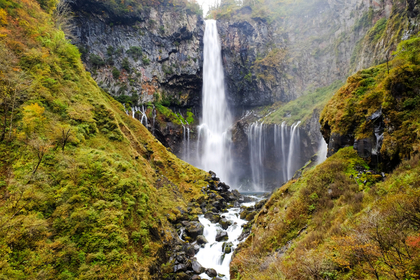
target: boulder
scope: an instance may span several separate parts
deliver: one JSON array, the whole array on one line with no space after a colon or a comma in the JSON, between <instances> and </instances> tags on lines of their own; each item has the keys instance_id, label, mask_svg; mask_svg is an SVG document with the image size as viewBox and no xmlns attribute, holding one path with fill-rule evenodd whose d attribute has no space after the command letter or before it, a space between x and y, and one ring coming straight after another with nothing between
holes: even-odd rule
<instances>
[{"instance_id":1,"label":"boulder","mask_svg":"<svg viewBox=\"0 0 420 280\"><path fill-rule=\"evenodd\" d=\"M233 243L231 242L225 242L224 244L223 242L222 248L223 252L227 254L231 253L232 251Z\"/></svg>"},{"instance_id":2,"label":"boulder","mask_svg":"<svg viewBox=\"0 0 420 280\"><path fill-rule=\"evenodd\" d=\"M204 227L200 222L194 221L195 222L190 222L188 226L186 226L186 232L188 235L190 237L195 240L197 237L198 236L203 234L204 228Z\"/></svg>"},{"instance_id":3,"label":"boulder","mask_svg":"<svg viewBox=\"0 0 420 280\"><path fill-rule=\"evenodd\" d=\"M216 277L217 275L217 273L215 269L209 268L207 269L206 269L205 273L210 277Z\"/></svg>"},{"instance_id":4,"label":"boulder","mask_svg":"<svg viewBox=\"0 0 420 280\"><path fill-rule=\"evenodd\" d=\"M226 230L231 224L232 226L232 222L228 220L225 218L224 218L220 220L219 223L224 230Z\"/></svg>"},{"instance_id":5,"label":"boulder","mask_svg":"<svg viewBox=\"0 0 420 280\"><path fill-rule=\"evenodd\" d=\"M176 273L180 272L184 272L187 271L188 267L186 264L180 263L182 264L178 264L174 266L174 272Z\"/></svg>"},{"instance_id":6,"label":"boulder","mask_svg":"<svg viewBox=\"0 0 420 280\"><path fill-rule=\"evenodd\" d=\"M223 231L218 230L220 231L217 232L216 239L217 242L223 241L227 241L229 238L227 233Z\"/></svg>"},{"instance_id":7,"label":"boulder","mask_svg":"<svg viewBox=\"0 0 420 280\"><path fill-rule=\"evenodd\" d=\"M191 280L201 280L202 279L199 275L196 275L192 276Z\"/></svg>"},{"instance_id":8,"label":"boulder","mask_svg":"<svg viewBox=\"0 0 420 280\"><path fill-rule=\"evenodd\" d=\"M203 216L208 219L213 223L215 223L219 222L220 218L220 215L212 212L208 212Z\"/></svg>"},{"instance_id":9,"label":"boulder","mask_svg":"<svg viewBox=\"0 0 420 280\"><path fill-rule=\"evenodd\" d=\"M202 235L198 235L196 241L197 239L197 244L202 245L208 243L207 239Z\"/></svg>"},{"instance_id":10,"label":"boulder","mask_svg":"<svg viewBox=\"0 0 420 280\"><path fill-rule=\"evenodd\" d=\"M201 266L200 262L199 264L196 260L193 260L192 263L192 269L196 274L200 274L204 272L206 270Z\"/></svg>"}]
</instances>

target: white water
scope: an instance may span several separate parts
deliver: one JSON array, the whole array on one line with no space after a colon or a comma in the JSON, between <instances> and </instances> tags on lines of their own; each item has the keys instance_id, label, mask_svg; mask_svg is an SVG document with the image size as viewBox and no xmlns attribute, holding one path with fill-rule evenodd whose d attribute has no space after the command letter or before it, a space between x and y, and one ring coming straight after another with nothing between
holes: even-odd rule
<instances>
[{"instance_id":1,"label":"white water","mask_svg":"<svg viewBox=\"0 0 420 280\"><path fill-rule=\"evenodd\" d=\"M327 159L328 145L325 141L323 137L322 138L321 142L320 140L320 145L318 153L318 158L317 162L318 164L323 162Z\"/></svg>"},{"instance_id":2,"label":"white water","mask_svg":"<svg viewBox=\"0 0 420 280\"><path fill-rule=\"evenodd\" d=\"M229 264L230 264L233 252L240 242L237 240L242 232L242 225L246 224L247 220L243 220L239 218L240 208L230 208L227 213L223 213L226 219L232 222L232 225L227 228L227 230L223 230L219 224L212 223L202 215L199 217L199 221L204 225L204 235L208 242L196 255L197 260L204 268L213 268L219 273L225 275L222 279L226 280L230 280L229 269ZM229 241L216 242L217 229L228 233ZM222 248L224 242L232 242L233 244L231 253L224 255ZM203 279L212 279L204 273L199 276ZM244 203L243 206L249 207L255 204L255 202L250 203Z\"/></svg>"},{"instance_id":3,"label":"white water","mask_svg":"<svg viewBox=\"0 0 420 280\"><path fill-rule=\"evenodd\" d=\"M294 123L290 128L283 122L280 127L276 125L273 126L274 146L270 146L271 139L268 139L269 131L272 126L264 125L263 122L255 122L248 127L248 139L252 178L253 189L257 191L264 191L266 188L267 179L266 178L267 169L263 159L270 157L274 157L275 163L275 169L283 170L275 175L275 181L280 184L291 179L294 174L301 166L300 149L300 133L298 128L301 122Z\"/></svg>"},{"instance_id":4,"label":"white water","mask_svg":"<svg viewBox=\"0 0 420 280\"><path fill-rule=\"evenodd\" d=\"M148 118L147 120L146 109L143 104L142 106L135 106L131 108L132 117L135 118L135 114L138 113L139 113L139 119L144 126L147 126Z\"/></svg>"},{"instance_id":5,"label":"white water","mask_svg":"<svg viewBox=\"0 0 420 280\"><path fill-rule=\"evenodd\" d=\"M299 131L298 127L300 123L300 121L292 125L291 130L291 134L288 157L287 166L288 171L287 172L287 180L290 180L293 176L295 171L293 167L293 161L297 154L295 154L295 145L300 143ZM296 152L300 151L296 148Z\"/></svg>"},{"instance_id":6,"label":"white water","mask_svg":"<svg viewBox=\"0 0 420 280\"><path fill-rule=\"evenodd\" d=\"M231 159L228 146L230 142L228 130L232 123L232 119L229 112L225 95L223 65L222 67L221 46L215 20L205 20L204 47L203 85L202 100L203 114L201 124L198 128L198 133L199 137L198 142L201 146L196 149L202 149L202 153L199 157L200 160L199 167L205 170L213 170L224 181L229 183L229 179L231 171Z\"/></svg>"}]
</instances>

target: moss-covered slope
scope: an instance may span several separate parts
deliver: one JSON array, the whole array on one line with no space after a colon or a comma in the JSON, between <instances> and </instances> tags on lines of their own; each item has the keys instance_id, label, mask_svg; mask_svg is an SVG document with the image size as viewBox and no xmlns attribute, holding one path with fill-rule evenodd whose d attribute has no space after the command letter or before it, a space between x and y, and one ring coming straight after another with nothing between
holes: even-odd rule
<instances>
[{"instance_id":1,"label":"moss-covered slope","mask_svg":"<svg viewBox=\"0 0 420 280\"><path fill-rule=\"evenodd\" d=\"M339 90L329 102L322 112L320 120L324 137L330 144L331 154L341 147L350 143L339 143L338 139L344 136L351 142L362 143L373 145L378 139L377 130L379 126L383 132L383 142L378 153L382 157L381 161L384 167L393 168L400 160L408 158L419 151L420 121L419 103L420 85L420 38L417 36L402 42L395 53L394 59L386 63L359 72L348 79L346 85ZM358 148L359 154L371 160L372 153L362 151Z\"/></svg>"},{"instance_id":2,"label":"moss-covered slope","mask_svg":"<svg viewBox=\"0 0 420 280\"><path fill-rule=\"evenodd\" d=\"M419 220L420 194L418 179L420 172L419 157L403 162L399 168L382 181L382 177L367 170L367 164L349 147L341 150L323 163L305 172L300 179L290 181L274 193L259 214L255 217L251 235L242 245L231 264L231 276L235 279L417 279L420 272Z\"/></svg>"},{"instance_id":3,"label":"moss-covered slope","mask_svg":"<svg viewBox=\"0 0 420 280\"><path fill-rule=\"evenodd\" d=\"M159 278L159 265L165 256L163 244L169 244L172 237L172 229L168 221L181 215L180 210L185 209L189 201L200 195L199 189L205 185L203 172L179 160L155 139L139 122L126 115L121 104L99 89L82 64L78 50L66 40L64 33L56 28L52 7L48 13L42 9L36 0L0 0L0 114L1 119L0 150L0 279L148 279L152 276Z\"/></svg>"}]
</instances>

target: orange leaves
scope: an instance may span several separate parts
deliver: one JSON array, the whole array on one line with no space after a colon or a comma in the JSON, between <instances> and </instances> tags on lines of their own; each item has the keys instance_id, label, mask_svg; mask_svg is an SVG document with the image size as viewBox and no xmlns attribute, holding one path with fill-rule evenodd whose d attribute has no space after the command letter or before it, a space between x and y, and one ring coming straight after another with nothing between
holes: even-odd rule
<instances>
[{"instance_id":1,"label":"orange leaves","mask_svg":"<svg viewBox=\"0 0 420 280\"><path fill-rule=\"evenodd\" d=\"M416 235L418 236L409 236L406 241L409 246L420 249L420 234Z\"/></svg>"}]
</instances>

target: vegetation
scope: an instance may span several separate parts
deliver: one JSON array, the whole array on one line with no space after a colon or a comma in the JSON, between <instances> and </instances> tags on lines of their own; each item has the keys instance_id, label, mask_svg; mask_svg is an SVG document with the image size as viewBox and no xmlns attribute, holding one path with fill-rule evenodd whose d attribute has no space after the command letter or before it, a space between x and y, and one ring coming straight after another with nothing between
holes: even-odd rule
<instances>
[{"instance_id":1,"label":"vegetation","mask_svg":"<svg viewBox=\"0 0 420 280\"><path fill-rule=\"evenodd\" d=\"M406 161L382 182L382 176L363 171L367 168L366 163L358 157L352 146L341 150L323 163L305 172L300 179L290 181L275 192L254 220L253 233L245 242L231 264L231 272L233 279L417 279L420 272L419 222L420 186L417 179L420 174L420 162L418 157Z\"/></svg>"},{"instance_id":2,"label":"vegetation","mask_svg":"<svg viewBox=\"0 0 420 280\"><path fill-rule=\"evenodd\" d=\"M304 123L312 117L314 111L321 111L328 101L343 84L341 81L336 81L326 87L316 89L316 90L307 92L298 98L285 104L281 103L278 103L263 109L261 113L267 115L263 119L265 123L275 123L279 124L285 121L289 126L299 121Z\"/></svg>"},{"instance_id":3,"label":"vegetation","mask_svg":"<svg viewBox=\"0 0 420 280\"><path fill-rule=\"evenodd\" d=\"M322 112L320 120L324 135L335 133L342 135L354 135L355 139L369 138L373 133L374 122L368 118L375 112L380 110L383 114L385 127L383 145L380 153L390 161L396 162L408 158L419 152L420 117L418 92L420 87L420 39L417 35L399 44L394 59L389 62L361 71L348 78L346 85L339 90L328 103Z\"/></svg>"},{"instance_id":4,"label":"vegetation","mask_svg":"<svg viewBox=\"0 0 420 280\"><path fill-rule=\"evenodd\" d=\"M171 227L167 219L177 217L191 199L200 196L200 188L206 185L203 172L179 160L164 147L137 121L126 115L121 105L100 89L83 67L78 50L65 39L64 33L56 28L51 16L41 9L36 0L21 0L9 1L1 0L0 53L0 155L0 279L150 279L150 267L159 266L156 255L162 248L163 242L171 238Z\"/></svg>"}]
</instances>

